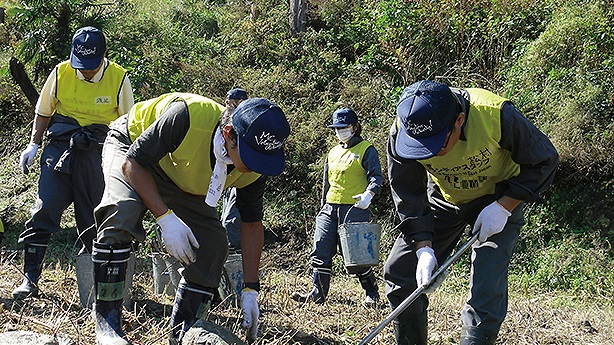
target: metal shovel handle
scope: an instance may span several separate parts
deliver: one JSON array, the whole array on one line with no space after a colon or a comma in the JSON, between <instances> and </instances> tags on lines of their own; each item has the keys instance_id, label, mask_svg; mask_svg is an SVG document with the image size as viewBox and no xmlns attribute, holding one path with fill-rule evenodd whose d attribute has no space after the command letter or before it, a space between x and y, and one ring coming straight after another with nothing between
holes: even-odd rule
<instances>
[{"instance_id":1,"label":"metal shovel handle","mask_svg":"<svg viewBox=\"0 0 614 345\"><path fill-rule=\"evenodd\" d=\"M467 251L478 238L479 232L477 232L460 248L446 261L440 266L432 276L428 283L418 288L410 295L398 306L370 333L358 344L363 345L367 344L385 327L391 322L410 305L420 296L427 287L435 281L438 276L456 262L463 253Z\"/></svg>"}]
</instances>

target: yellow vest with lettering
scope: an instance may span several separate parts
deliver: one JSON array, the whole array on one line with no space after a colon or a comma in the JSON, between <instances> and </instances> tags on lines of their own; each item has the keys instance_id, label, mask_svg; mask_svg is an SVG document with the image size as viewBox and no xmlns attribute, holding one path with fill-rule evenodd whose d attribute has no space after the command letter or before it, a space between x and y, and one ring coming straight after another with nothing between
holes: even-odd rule
<instances>
[{"instance_id":1,"label":"yellow vest with lettering","mask_svg":"<svg viewBox=\"0 0 614 345\"><path fill-rule=\"evenodd\" d=\"M520 166L512 160L510 152L500 147L501 131L500 114L502 106L506 99L486 90L467 88L470 98L470 108L464 130L466 141L458 140L453 149L443 156L437 156L419 161L426 169L434 182L438 185L445 200L453 204L462 205L484 195L493 194L497 183L508 179L520 173Z\"/></svg>"},{"instance_id":2,"label":"yellow vest with lettering","mask_svg":"<svg viewBox=\"0 0 614 345\"><path fill-rule=\"evenodd\" d=\"M371 146L370 142L365 140L350 148L343 148L340 144L331 149L328 155L328 180L330 187L326 195L326 202L333 204L354 204L356 201L352 196L363 193L368 185L367 180L366 171L362 165L362 161L367 148Z\"/></svg>"},{"instance_id":3,"label":"yellow vest with lettering","mask_svg":"<svg viewBox=\"0 0 614 345\"><path fill-rule=\"evenodd\" d=\"M190 123L189 128L183 140L174 152L169 153L159 161L159 165L166 174L179 188L188 193L198 195L206 195L212 174L211 147L215 130L225 107L210 99L199 95L184 93L170 93L134 105L128 116L128 131L132 142L155 121L173 101L181 99L185 101L188 107ZM235 168L227 177L225 187L233 186L240 188L247 186L259 178L260 174L252 172L248 173L242 173Z\"/></svg>"},{"instance_id":4,"label":"yellow vest with lettering","mask_svg":"<svg viewBox=\"0 0 614 345\"><path fill-rule=\"evenodd\" d=\"M122 67L115 63L110 61L104 73L103 77L99 82L93 83L77 78L75 69L70 66L69 61L64 61L56 66L57 70L56 97L59 101L56 108L56 112L60 114L74 119L82 126L88 126L94 124L102 124L107 125L112 121L122 115L118 113L118 98L126 72Z\"/></svg>"}]
</instances>

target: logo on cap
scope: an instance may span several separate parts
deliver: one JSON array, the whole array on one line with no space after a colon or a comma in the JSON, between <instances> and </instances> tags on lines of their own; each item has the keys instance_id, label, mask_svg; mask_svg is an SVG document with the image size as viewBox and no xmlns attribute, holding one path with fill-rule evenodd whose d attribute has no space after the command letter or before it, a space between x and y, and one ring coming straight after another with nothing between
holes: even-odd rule
<instances>
[{"instance_id":1,"label":"logo on cap","mask_svg":"<svg viewBox=\"0 0 614 345\"><path fill-rule=\"evenodd\" d=\"M276 136L273 134L266 132L262 132L259 137L257 136L254 137L257 145L262 146L265 150L269 151L278 149L283 146L283 141L281 141L277 140Z\"/></svg>"},{"instance_id":2,"label":"logo on cap","mask_svg":"<svg viewBox=\"0 0 614 345\"><path fill-rule=\"evenodd\" d=\"M410 118L407 118L407 121L405 122L405 126L408 132L409 131L414 136L418 136L423 133L428 132L430 132L429 133L433 131L433 127L432 120L429 120L427 124L419 123L413 123Z\"/></svg>"},{"instance_id":3,"label":"logo on cap","mask_svg":"<svg viewBox=\"0 0 614 345\"><path fill-rule=\"evenodd\" d=\"M97 47L94 47L88 48L83 45L79 44L76 44L74 48L75 53L80 55L85 58L88 58L90 55L95 56L97 51Z\"/></svg>"}]
</instances>

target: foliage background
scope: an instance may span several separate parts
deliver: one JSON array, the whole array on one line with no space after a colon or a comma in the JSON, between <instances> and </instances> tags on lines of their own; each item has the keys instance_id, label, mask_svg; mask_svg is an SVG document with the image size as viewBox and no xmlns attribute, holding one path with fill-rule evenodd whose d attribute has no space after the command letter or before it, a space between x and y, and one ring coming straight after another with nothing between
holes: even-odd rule
<instances>
[{"instance_id":1,"label":"foliage background","mask_svg":"<svg viewBox=\"0 0 614 345\"><path fill-rule=\"evenodd\" d=\"M71 32L84 25L95 25L103 29L108 39L108 57L128 69L137 100L144 100L173 90L200 93L221 102L227 90L237 86L247 89L251 96L266 97L281 105L289 119L293 131L287 143L287 163L285 173L270 180L266 205L267 248L278 260L277 265L306 274L314 217L319 208L322 164L325 152L336 142L326 126L334 109L346 105L358 111L366 138L375 144L385 169L387 132L394 116L394 107L403 87L421 79L432 79L462 87L483 87L510 98L520 110L551 138L562 158L555 183L542 203L527 205L527 222L511 268L510 281L512 291L531 294L561 293L563 303L582 303L593 298L606 307L614 305L613 220L614 178L613 140L614 128L614 3L610 0L477 0L459 1L425 0L408 1L398 0L308 0L306 31L294 36L289 35L289 1L247 0L126 0L104 3L89 0L3 1L6 21L0 25L0 181L0 215L7 228L7 248L18 248L16 241L35 194L36 176L24 176L16 169L19 152L27 143L34 111L8 73L8 60L14 56L24 63L33 82L39 89L52 67L69 56ZM374 217L386 230L382 251L382 260L396 235L394 208L387 185L374 203ZM457 278L460 285L467 265L459 265ZM64 222L67 227L74 226L68 213Z\"/></svg>"}]
</instances>

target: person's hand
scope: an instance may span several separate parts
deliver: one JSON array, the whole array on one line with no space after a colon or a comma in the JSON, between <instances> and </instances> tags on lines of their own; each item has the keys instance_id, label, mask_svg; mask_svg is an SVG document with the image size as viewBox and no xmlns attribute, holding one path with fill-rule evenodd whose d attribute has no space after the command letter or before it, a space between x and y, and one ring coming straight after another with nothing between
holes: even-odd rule
<instances>
[{"instance_id":1,"label":"person's hand","mask_svg":"<svg viewBox=\"0 0 614 345\"><path fill-rule=\"evenodd\" d=\"M428 294L429 294L435 291L443 282L449 274L449 270L445 270L439 274L433 281L431 284L426 287L423 291L423 293Z\"/></svg>"},{"instance_id":2,"label":"person's hand","mask_svg":"<svg viewBox=\"0 0 614 345\"><path fill-rule=\"evenodd\" d=\"M247 332L247 338L249 344L253 342L257 339L258 326L259 308L257 300L258 292L252 289L244 288L241 294L241 305L243 313L243 317L242 326Z\"/></svg>"},{"instance_id":3,"label":"person's hand","mask_svg":"<svg viewBox=\"0 0 614 345\"><path fill-rule=\"evenodd\" d=\"M511 216L511 213L496 201L495 201L484 208L478 216L473 228L473 233L480 232L478 239L480 242L484 242L490 237L502 231L507 222L509 216Z\"/></svg>"},{"instance_id":4,"label":"person's hand","mask_svg":"<svg viewBox=\"0 0 614 345\"><path fill-rule=\"evenodd\" d=\"M29 143L26 148L22 151L19 164L20 164L20 168L23 172L27 174L28 173L28 169L32 164L36 155L37 151L39 147L40 146L35 143Z\"/></svg>"},{"instance_id":5,"label":"person's hand","mask_svg":"<svg viewBox=\"0 0 614 345\"><path fill-rule=\"evenodd\" d=\"M366 191L360 194L356 195L355 194L352 198L356 199L358 201L353 205L361 209L367 209L370 205L373 196L371 192L370 191Z\"/></svg>"},{"instance_id":6,"label":"person's hand","mask_svg":"<svg viewBox=\"0 0 614 345\"><path fill-rule=\"evenodd\" d=\"M190 228L180 219L175 214L171 209L166 214L157 219L157 223L160 225L163 242L169 254L186 264L194 262L196 258L194 251L192 247L199 248L199 244Z\"/></svg>"},{"instance_id":7,"label":"person's hand","mask_svg":"<svg viewBox=\"0 0 614 345\"><path fill-rule=\"evenodd\" d=\"M416 252L418 260L416 271L416 279L418 288L424 286L428 283L431 278L433 273L437 266L437 261L435 256L434 251L431 247L420 247Z\"/></svg>"}]
</instances>

